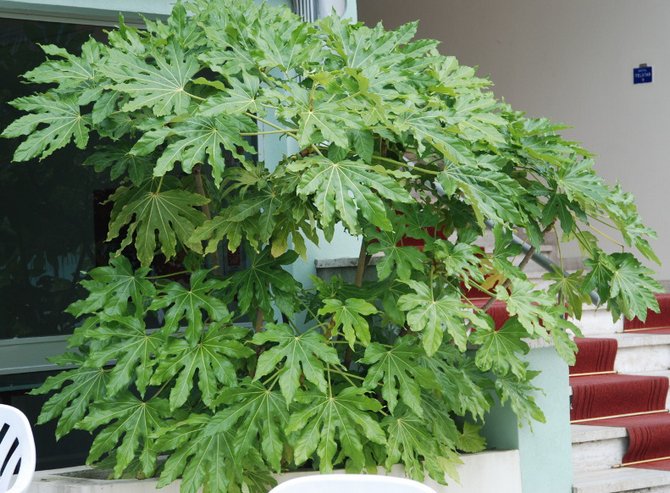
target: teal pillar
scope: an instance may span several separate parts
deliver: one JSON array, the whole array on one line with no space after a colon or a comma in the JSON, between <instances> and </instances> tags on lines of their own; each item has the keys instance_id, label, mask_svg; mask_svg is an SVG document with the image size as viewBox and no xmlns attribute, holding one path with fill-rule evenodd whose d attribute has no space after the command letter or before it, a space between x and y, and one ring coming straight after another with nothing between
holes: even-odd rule
<instances>
[{"instance_id":1,"label":"teal pillar","mask_svg":"<svg viewBox=\"0 0 670 493\"><path fill-rule=\"evenodd\" d=\"M527 357L531 369L541 371L540 375L533 380L533 384L540 389L535 395L536 402L543 411L546 419L545 423L520 424L509 406L496 406L487 417L484 431L489 447L496 449L519 449L520 456L523 493L570 493L572 486L571 437L569 420L570 416L569 401L570 391L567 365L557 354L553 347L543 347L531 350Z\"/></svg>"}]
</instances>

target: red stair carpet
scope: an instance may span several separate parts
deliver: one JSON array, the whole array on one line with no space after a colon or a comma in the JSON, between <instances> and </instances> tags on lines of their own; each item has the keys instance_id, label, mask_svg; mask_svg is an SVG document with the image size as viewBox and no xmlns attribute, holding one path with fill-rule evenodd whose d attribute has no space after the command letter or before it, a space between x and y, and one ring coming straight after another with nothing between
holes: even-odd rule
<instances>
[{"instance_id":1,"label":"red stair carpet","mask_svg":"<svg viewBox=\"0 0 670 493\"><path fill-rule=\"evenodd\" d=\"M649 312L644 322L636 318L630 321L626 320L624 324L624 332L654 333L659 334L670 334L670 293L666 293L657 296L660 309L659 313Z\"/></svg>"},{"instance_id":2,"label":"red stair carpet","mask_svg":"<svg viewBox=\"0 0 670 493\"><path fill-rule=\"evenodd\" d=\"M625 427L629 437L629 444L621 465L653 469L670 470L670 414L666 408L669 381L666 377L623 375L614 373L614 361L617 349L616 339L594 338L575 339L579 349L576 364L570 368L570 384L572 388L571 422L591 425ZM670 333L670 294L659 295L660 314L650 313L646 321L633 320L625 324L624 330L642 333Z\"/></svg>"}]
</instances>

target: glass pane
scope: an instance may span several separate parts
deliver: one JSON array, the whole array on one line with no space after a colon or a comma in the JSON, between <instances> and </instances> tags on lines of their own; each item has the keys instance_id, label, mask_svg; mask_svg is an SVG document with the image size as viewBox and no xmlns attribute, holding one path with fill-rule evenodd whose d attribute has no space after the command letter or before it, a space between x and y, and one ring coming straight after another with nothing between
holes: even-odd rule
<instances>
[{"instance_id":1,"label":"glass pane","mask_svg":"<svg viewBox=\"0 0 670 493\"><path fill-rule=\"evenodd\" d=\"M0 144L0 338L25 337L64 334L72 332L73 318L64 313L64 309L81 294L77 285L82 272L96 265L96 239L100 244L102 232L96 232L95 219L97 206L106 186L91 169L80 166L85 154L70 146L52 155L47 162L9 163L18 142L3 140ZM78 54L78 47L90 36L103 37L102 28L69 24L7 19L0 19L0 71L3 75L0 81L0 128L4 128L20 114L7 104L10 100L32 93L36 87L21 82L18 76L44 61L44 55L37 44L56 44Z\"/></svg>"}]
</instances>

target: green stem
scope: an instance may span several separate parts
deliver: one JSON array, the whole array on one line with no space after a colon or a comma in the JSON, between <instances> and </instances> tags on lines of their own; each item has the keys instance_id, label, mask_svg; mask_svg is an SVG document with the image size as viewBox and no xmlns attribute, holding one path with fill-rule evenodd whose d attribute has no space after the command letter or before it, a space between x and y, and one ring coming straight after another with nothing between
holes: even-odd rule
<instances>
[{"instance_id":1,"label":"green stem","mask_svg":"<svg viewBox=\"0 0 670 493\"><path fill-rule=\"evenodd\" d=\"M323 153L321 151L317 146L312 144L312 148L322 157L324 157Z\"/></svg>"},{"instance_id":2,"label":"green stem","mask_svg":"<svg viewBox=\"0 0 670 493\"><path fill-rule=\"evenodd\" d=\"M603 237L607 239L621 248L624 249L625 247L624 245L608 234L590 224L588 224L589 228Z\"/></svg>"},{"instance_id":3,"label":"green stem","mask_svg":"<svg viewBox=\"0 0 670 493\"><path fill-rule=\"evenodd\" d=\"M161 279L171 277L187 274L191 273L190 272L186 270L182 270L182 271L175 272L161 275L153 276L146 276L146 279L153 280Z\"/></svg>"},{"instance_id":4,"label":"green stem","mask_svg":"<svg viewBox=\"0 0 670 493\"><path fill-rule=\"evenodd\" d=\"M330 372L331 371L342 376L352 387L356 387L356 384L349 378L352 377L357 378L361 380L363 382L364 378L345 372L344 372L330 368Z\"/></svg>"},{"instance_id":5,"label":"green stem","mask_svg":"<svg viewBox=\"0 0 670 493\"><path fill-rule=\"evenodd\" d=\"M266 387L270 385L269 391L270 390L272 390L282 372L283 372L283 369L279 369L264 381L261 383Z\"/></svg>"},{"instance_id":6,"label":"green stem","mask_svg":"<svg viewBox=\"0 0 670 493\"><path fill-rule=\"evenodd\" d=\"M158 194L160 192L163 182L164 178L164 175L160 177L158 185L156 191L154 193Z\"/></svg>"},{"instance_id":7,"label":"green stem","mask_svg":"<svg viewBox=\"0 0 670 493\"><path fill-rule=\"evenodd\" d=\"M207 99L195 95L184 90L183 89L183 93L192 98L202 102L206 101Z\"/></svg>"},{"instance_id":8,"label":"green stem","mask_svg":"<svg viewBox=\"0 0 670 493\"><path fill-rule=\"evenodd\" d=\"M285 129L272 122L261 117L253 113L249 112L245 112L244 114L250 117L263 124L282 132L292 136L296 136L295 129L291 130Z\"/></svg>"},{"instance_id":9,"label":"green stem","mask_svg":"<svg viewBox=\"0 0 670 493\"><path fill-rule=\"evenodd\" d=\"M410 165L410 163L400 161L376 155L374 155L372 160L377 160L391 164L408 169L417 171L434 176L439 175L439 171L426 169L417 165Z\"/></svg>"},{"instance_id":10,"label":"green stem","mask_svg":"<svg viewBox=\"0 0 670 493\"><path fill-rule=\"evenodd\" d=\"M282 129L280 130L271 130L267 131L251 132L241 132L240 135L243 136L257 136L262 135L283 134L289 134L291 131L287 129Z\"/></svg>"},{"instance_id":11,"label":"green stem","mask_svg":"<svg viewBox=\"0 0 670 493\"><path fill-rule=\"evenodd\" d=\"M556 241L557 248L561 271L565 272L564 263L561 246L561 243L556 226L554 224L553 230Z\"/></svg>"}]
</instances>

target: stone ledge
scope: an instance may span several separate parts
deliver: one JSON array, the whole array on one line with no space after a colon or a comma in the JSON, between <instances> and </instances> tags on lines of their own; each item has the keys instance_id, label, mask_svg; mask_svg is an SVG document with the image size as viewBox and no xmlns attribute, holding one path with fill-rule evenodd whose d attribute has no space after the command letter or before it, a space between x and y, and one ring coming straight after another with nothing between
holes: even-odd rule
<instances>
[{"instance_id":1,"label":"stone ledge","mask_svg":"<svg viewBox=\"0 0 670 493\"><path fill-rule=\"evenodd\" d=\"M438 493L479 493L489 491L500 493L522 493L519 450L506 450L504 451L487 451L475 454L468 454L461 456L463 464L458 466L460 485L452 480L448 486L440 485L431 480L424 482ZM31 485L26 493L156 493L157 479L137 480L111 480L99 479L90 473L91 469L86 467L79 467L36 472ZM298 472L278 475L276 479L280 482L314 472ZM179 481L158 490L162 493L179 493ZM400 467L394 467L388 475L402 476L404 470ZM88 472L90 477L80 477Z\"/></svg>"}]
</instances>

